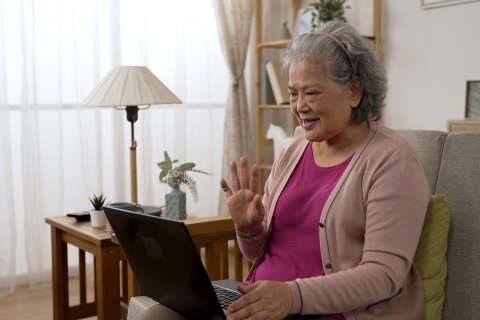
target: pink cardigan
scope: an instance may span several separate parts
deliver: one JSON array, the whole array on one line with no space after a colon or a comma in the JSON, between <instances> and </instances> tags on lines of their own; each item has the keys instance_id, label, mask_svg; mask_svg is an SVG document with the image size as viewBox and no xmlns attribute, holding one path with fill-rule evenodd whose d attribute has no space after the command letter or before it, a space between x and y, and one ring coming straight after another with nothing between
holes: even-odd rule
<instances>
[{"instance_id":1,"label":"pink cardigan","mask_svg":"<svg viewBox=\"0 0 480 320\"><path fill-rule=\"evenodd\" d=\"M370 133L359 148L325 204L319 223L319 238L325 276L316 277L288 282L292 293L293 313L310 314L332 314L342 312L347 320L387 319L392 320L421 319L424 301L423 286L418 272L413 262L431 192L416 151L408 141L393 130L377 122L369 121ZM262 228L251 234L236 233L243 254L254 264L247 277L248 280L265 256L271 231L270 224L278 198L308 143L304 135L295 138L282 152L274 164L270 176L266 183L263 201L266 213Z\"/></svg>"}]
</instances>

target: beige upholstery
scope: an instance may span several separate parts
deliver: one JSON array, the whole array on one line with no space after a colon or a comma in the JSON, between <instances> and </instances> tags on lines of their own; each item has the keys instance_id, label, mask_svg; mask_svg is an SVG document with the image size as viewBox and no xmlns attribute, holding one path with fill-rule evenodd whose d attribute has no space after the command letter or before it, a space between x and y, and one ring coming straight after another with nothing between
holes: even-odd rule
<instances>
[{"instance_id":1,"label":"beige upholstery","mask_svg":"<svg viewBox=\"0 0 480 320\"><path fill-rule=\"evenodd\" d=\"M450 133L446 139L435 194L445 194L450 206L451 218L448 243L447 256L448 271L446 285L446 296L443 319L480 319L480 174L480 133L463 133Z\"/></svg>"},{"instance_id":2,"label":"beige upholstery","mask_svg":"<svg viewBox=\"0 0 480 320\"><path fill-rule=\"evenodd\" d=\"M405 130L398 130L396 131L412 143L418 153L426 176L429 182L432 193L434 195L441 161L444 143L448 133L445 132L433 131Z\"/></svg>"},{"instance_id":3,"label":"beige upholstery","mask_svg":"<svg viewBox=\"0 0 480 320\"><path fill-rule=\"evenodd\" d=\"M138 320L145 311L146 310L151 307L158 304L158 303L151 299L145 296L141 296L137 297L132 297L129 304L127 320Z\"/></svg>"},{"instance_id":4,"label":"beige upholstery","mask_svg":"<svg viewBox=\"0 0 480 320\"><path fill-rule=\"evenodd\" d=\"M143 320L163 320L161 319L170 320L187 320L184 316L171 309L159 304L153 300L145 296L140 296L138 297L133 297L130 302L129 307L127 320L139 320L143 316Z\"/></svg>"}]
</instances>

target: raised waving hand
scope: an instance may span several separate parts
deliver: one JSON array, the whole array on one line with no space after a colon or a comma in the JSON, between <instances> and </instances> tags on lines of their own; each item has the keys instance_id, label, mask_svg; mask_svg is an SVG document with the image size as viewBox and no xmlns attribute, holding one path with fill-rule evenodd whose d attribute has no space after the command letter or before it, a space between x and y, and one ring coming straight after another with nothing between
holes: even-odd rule
<instances>
[{"instance_id":1,"label":"raised waving hand","mask_svg":"<svg viewBox=\"0 0 480 320\"><path fill-rule=\"evenodd\" d=\"M247 157L241 157L240 162L240 179L238 176L236 162L232 161L230 164L232 191L225 180L221 179L220 183L227 200L227 206L238 231L248 233L256 231L261 227L265 212L259 193L258 195L259 185L259 169L257 165L253 165L251 171L251 183L249 180Z\"/></svg>"}]
</instances>

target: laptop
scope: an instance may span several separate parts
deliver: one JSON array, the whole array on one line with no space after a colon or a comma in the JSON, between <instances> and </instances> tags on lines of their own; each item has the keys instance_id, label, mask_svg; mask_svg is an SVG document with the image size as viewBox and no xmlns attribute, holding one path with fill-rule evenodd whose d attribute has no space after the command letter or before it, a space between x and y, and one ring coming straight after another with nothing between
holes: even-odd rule
<instances>
[{"instance_id":1,"label":"laptop","mask_svg":"<svg viewBox=\"0 0 480 320\"><path fill-rule=\"evenodd\" d=\"M226 319L228 306L243 295L236 290L236 284L244 284L233 280L223 280L210 282L208 276L186 227L183 222L105 206L104 211L137 280L143 294L161 304L173 309L189 319Z\"/></svg>"}]
</instances>

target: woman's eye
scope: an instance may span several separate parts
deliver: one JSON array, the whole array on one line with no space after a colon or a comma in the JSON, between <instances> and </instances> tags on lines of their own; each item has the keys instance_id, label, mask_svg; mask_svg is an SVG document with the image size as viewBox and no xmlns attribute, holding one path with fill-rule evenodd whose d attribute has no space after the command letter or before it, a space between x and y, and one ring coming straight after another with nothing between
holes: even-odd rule
<instances>
[{"instance_id":1,"label":"woman's eye","mask_svg":"<svg viewBox=\"0 0 480 320\"><path fill-rule=\"evenodd\" d=\"M294 93L289 93L290 97L293 97L297 95Z\"/></svg>"},{"instance_id":2,"label":"woman's eye","mask_svg":"<svg viewBox=\"0 0 480 320\"><path fill-rule=\"evenodd\" d=\"M307 96L311 96L315 94L312 92L307 92L306 94Z\"/></svg>"}]
</instances>

